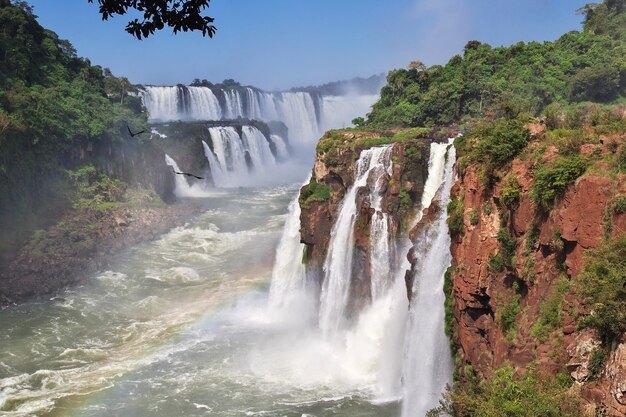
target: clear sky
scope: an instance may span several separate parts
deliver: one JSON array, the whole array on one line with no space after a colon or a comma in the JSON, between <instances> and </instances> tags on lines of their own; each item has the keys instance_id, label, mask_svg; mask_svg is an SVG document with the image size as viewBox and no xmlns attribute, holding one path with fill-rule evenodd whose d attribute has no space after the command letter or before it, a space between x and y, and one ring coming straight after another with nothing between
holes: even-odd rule
<instances>
[{"instance_id":1,"label":"clear sky","mask_svg":"<svg viewBox=\"0 0 626 417\"><path fill-rule=\"evenodd\" d=\"M134 83L157 84L189 83L194 78L205 78L214 82L229 78L270 90L315 84L361 76L367 76L406 66L411 60L420 59L428 65L445 63L453 55L460 52L468 40L476 39L494 46L511 44L521 40L554 40L564 32L581 29L581 17L574 12L589 0L286 0L212 0L206 13L216 19L217 33L213 39L204 38L198 33L181 33L175 36L168 32L159 33L145 40L137 41L124 31L128 16L117 17L107 22L101 21L97 4L90 4L85 0L29 0L39 18L40 23L72 42L80 55L90 59L92 63L108 67L117 75L125 75Z\"/></svg>"}]
</instances>

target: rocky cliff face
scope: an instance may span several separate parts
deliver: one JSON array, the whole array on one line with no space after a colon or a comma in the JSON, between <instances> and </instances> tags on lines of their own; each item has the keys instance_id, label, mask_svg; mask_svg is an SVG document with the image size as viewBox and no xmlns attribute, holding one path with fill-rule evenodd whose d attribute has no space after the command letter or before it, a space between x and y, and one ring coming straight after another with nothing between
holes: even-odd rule
<instances>
[{"instance_id":1,"label":"rocky cliff face","mask_svg":"<svg viewBox=\"0 0 626 417\"><path fill-rule=\"evenodd\" d=\"M626 177L622 174L608 175L603 157L611 154L611 148L601 142L594 145L586 144L580 148L581 155L595 155L598 162L566 189L549 213L540 209L531 198L531 188L535 181L534 169L537 162L525 154L513 160L509 168L501 174L502 179L491 188L480 176L480 164L471 164L461 172L452 192L462 207L462 231L454 236L451 247L454 261L451 269L453 312L452 330L458 356L463 364L470 364L484 375L506 364L511 364L521 372L529 365L552 373L567 372L574 378L583 398L597 405L608 416L626 416L626 334L622 336L616 348L610 350L600 374L593 379L590 374L592 352L600 345L597 335L591 329L581 330L578 324L582 313L589 313L589 307L583 304L572 285L585 263L585 252L626 233L626 215L612 209L615 197L626 192ZM542 145L545 138L542 126L535 126L533 140L529 146L530 153L544 147L539 163L552 161L560 155L556 147ZM514 177L518 184L518 200L509 208L503 204L507 191L507 177Z\"/></svg>"},{"instance_id":2,"label":"rocky cliff face","mask_svg":"<svg viewBox=\"0 0 626 417\"><path fill-rule=\"evenodd\" d=\"M323 266L328 250L333 225L338 214L343 197L355 181L355 165L362 150L375 145L392 141L393 132L334 131L326 134L320 143L324 142L329 146L324 150L318 149L310 183L302 188L300 194L301 216L301 240L306 246L306 254L307 278L319 288L323 279ZM381 188L383 194L382 207L384 213L389 215L391 227L390 234L394 240L403 233L407 234L408 221L420 201L427 176L430 147L428 139L409 138L408 140L396 141L392 146L392 174L383 176ZM355 240L355 247L350 294L351 298L351 309L358 309L370 301L370 285L371 273L368 253L370 246L370 228L374 211L367 196L373 187L370 177L366 186L358 190L356 196L357 212L354 232Z\"/></svg>"}]
</instances>

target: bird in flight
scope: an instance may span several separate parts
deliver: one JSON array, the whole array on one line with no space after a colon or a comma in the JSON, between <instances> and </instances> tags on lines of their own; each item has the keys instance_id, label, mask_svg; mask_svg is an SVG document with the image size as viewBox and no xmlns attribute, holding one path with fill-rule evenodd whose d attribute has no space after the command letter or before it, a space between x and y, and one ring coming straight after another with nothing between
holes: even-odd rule
<instances>
[{"instance_id":1,"label":"bird in flight","mask_svg":"<svg viewBox=\"0 0 626 417\"><path fill-rule=\"evenodd\" d=\"M131 137L133 137L140 134L145 132L145 130L142 130L138 132L134 133L133 133L128 125L127 124L127 128L129 133Z\"/></svg>"},{"instance_id":2,"label":"bird in flight","mask_svg":"<svg viewBox=\"0 0 626 417\"><path fill-rule=\"evenodd\" d=\"M198 179L204 179L204 177L201 177L190 173L180 172L176 171L173 167L172 169L175 174L176 174L188 176L197 178Z\"/></svg>"}]
</instances>

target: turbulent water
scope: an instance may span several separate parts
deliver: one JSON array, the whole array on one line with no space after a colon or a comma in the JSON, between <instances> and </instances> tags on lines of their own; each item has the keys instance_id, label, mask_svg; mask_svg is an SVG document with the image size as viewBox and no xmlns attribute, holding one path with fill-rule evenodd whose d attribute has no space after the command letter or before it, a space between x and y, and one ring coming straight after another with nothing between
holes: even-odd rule
<instances>
[{"instance_id":1,"label":"turbulent water","mask_svg":"<svg viewBox=\"0 0 626 417\"><path fill-rule=\"evenodd\" d=\"M206 179L192 180L174 173L175 191L183 204L196 205L201 213L154 242L138 245L117 256L107 271L86 278L88 283L49 300L12 307L0 312L0 415L101 416L294 416L391 416L420 417L435 404L451 374L448 348L443 329L442 275L450 261L444 210L416 244L420 260L411 306L407 301L404 277L409 240L390 237L390 220L381 208L383 178L392 173L391 146L382 146L363 151L357 163L355 184L345 195L333 228L322 289L307 280L299 234L298 186L266 186L303 177L304 165L295 160L287 141L275 134L267 137L253 126L234 127L208 127L210 141L200 144L211 173ZM328 127L340 127L355 108L372 104L373 97L325 97L302 93L265 93L257 90L225 91L220 99L210 89L198 87L147 87L142 94L153 120L200 120L244 117L284 121L302 146ZM371 302L348 317L348 300L352 270L357 191L365 186L373 214L370 231ZM453 155L446 156L447 144L432 144L429 174L420 208L428 207L438 189L444 208L449 196ZM164 163L182 173L176 161L166 154Z\"/></svg>"},{"instance_id":2,"label":"turbulent water","mask_svg":"<svg viewBox=\"0 0 626 417\"><path fill-rule=\"evenodd\" d=\"M49 301L26 304L0 311L0 414L20 416L33 415L70 416L303 416L397 416L396 404L376 405L371 403L372 378L367 363L358 364L349 352L333 352L334 346L318 338L308 326L307 306L302 303L295 305L303 315L287 315L268 307L268 290L276 248L286 219L287 208L297 187L223 192L218 196L187 200L183 203L199 205L205 212L152 243L142 244L118 256L107 271L89 277L89 284L66 292Z\"/></svg>"}]
</instances>

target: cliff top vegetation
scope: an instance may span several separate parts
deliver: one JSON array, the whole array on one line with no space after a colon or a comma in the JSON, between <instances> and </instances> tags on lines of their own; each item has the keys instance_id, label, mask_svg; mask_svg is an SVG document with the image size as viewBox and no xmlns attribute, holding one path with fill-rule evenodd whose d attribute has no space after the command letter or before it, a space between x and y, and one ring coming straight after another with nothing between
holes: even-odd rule
<instances>
[{"instance_id":1,"label":"cliff top vegetation","mask_svg":"<svg viewBox=\"0 0 626 417\"><path fill-rule=\"evenodd\" d=\"M512 111L522 111L532 115L539 115L552 103L582 103L587 101L605 103L623 102L626 95L626 9L624 0L606 0L601 3L592 3L579 10L584 16L583 30L566 33L554 42L520 42L508 47L496 47L474 40L467 43L462 54L453 56L446 65L435 65L428 68L411 64L409 69L399 69L388 72L387 85L381 89L381 97L368 115L366 125L370 128L383 128L446 125L485 117L506 115Z\"/></svg>"}]
</instances>

